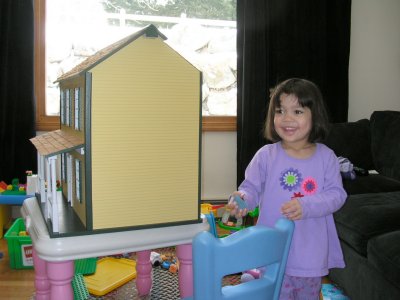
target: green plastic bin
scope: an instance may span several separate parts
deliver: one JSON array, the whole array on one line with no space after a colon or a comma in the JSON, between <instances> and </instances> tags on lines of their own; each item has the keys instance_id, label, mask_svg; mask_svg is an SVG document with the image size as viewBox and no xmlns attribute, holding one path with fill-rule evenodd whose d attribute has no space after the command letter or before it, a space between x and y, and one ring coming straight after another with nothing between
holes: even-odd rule
<instances>
[{"instance_id":1,"label":"green plastic bin","mask_svg":"<svg viewBox=\"0 0 400 300\"><path fill-rule=\"evenodd\" d=\"M8 245L8 249L10 265L12 269L33 269L33 254L32 256L33 249L32 242L30 236L26 235L20 235L21 232L25 232L26 230L24 222L22 218L18 218L8 230L4 236L7 241Z\"/></svg>"}]
</instances>

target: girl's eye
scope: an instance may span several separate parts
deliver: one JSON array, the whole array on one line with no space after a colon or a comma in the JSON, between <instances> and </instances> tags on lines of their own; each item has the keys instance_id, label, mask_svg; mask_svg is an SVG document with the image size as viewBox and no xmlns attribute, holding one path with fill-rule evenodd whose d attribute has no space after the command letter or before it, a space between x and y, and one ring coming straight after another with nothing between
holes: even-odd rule
<instances>
[{"instance_id":1,"label":"girl's eye","mask_svg":"<svg viewBox=\"0 0 400 300\"><path fill-rule=\"evenodd\" d=\"M296 109L295 114L300 115L298 114L303 114L303 111L301 110L297 110Z\"/></svg>"},{"instance_id":2,"label":"girl's eye","mask_svg":"<svg viewBox=\"0 0 400 300\"><path fill-rule=\"evenodd\" d=\"M283 114L283 110L279 108L275 110L275 113L278 114Z\"/></svg>"}]
</instances>

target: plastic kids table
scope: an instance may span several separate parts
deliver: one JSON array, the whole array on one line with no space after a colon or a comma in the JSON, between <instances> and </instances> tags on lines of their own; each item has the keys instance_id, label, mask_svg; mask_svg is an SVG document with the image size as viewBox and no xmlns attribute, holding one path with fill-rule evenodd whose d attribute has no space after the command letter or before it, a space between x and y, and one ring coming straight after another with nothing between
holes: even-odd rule
<instances>
[{"instance_id":1,"label":"plastic kids table","mask_svg":"<svg viewBox=\"0 0 400 300\"><path fill-rule=\"evenodd\" d=\"M152 283L150 255L151 249L170 246L177 246L177 256L180 262L179 277L179 286L181 298L189 297L193 295L192 264L192 247L191 243L194 236L201 231L208 231L209 225L204 219L203 223L147 229L69 237L50 238L38 204L35 197L25 200L21 209L21 213L25 220L26 226L32 239L35 276L36 300L73 300L73 293L71 282L74 272L74 260L84 258L109 255L120 253L137 252L137 260L136 269L137 273L136 282L137 290L140 295L149 295Z\"/></svg>"}]
</instances>

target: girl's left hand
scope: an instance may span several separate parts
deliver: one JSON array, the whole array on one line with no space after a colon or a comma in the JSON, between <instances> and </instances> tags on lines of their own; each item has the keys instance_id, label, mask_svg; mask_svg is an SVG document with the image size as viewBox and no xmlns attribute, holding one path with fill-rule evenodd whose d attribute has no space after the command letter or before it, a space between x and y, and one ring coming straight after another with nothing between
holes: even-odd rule
<instances>
[{"instance_id":1,"label":"girl's left hand","mask_svg":"<svg viewBox=\"0 0 400 300\"><path fill-rule=\"evenodd\" d=\"M287 219L292 220L300 220L302 217L302 208L298 198L294 198L289 201L283 204L281 208L281 212Z\"/></svg>"}]
</instances>

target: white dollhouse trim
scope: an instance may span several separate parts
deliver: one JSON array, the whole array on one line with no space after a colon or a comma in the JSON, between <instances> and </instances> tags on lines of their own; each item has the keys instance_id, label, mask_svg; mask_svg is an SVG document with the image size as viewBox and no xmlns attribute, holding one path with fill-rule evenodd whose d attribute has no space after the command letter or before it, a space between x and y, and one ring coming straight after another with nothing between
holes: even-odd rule
<instances>
[{"instance_id":1,"label":"white dollhouse trim","mask_svg":"<svg viewBox=\"0 0 400 300\"><path fill-rule=\"evenodd\" d=\"M64 153L66 153L68 168L67 176L68 188L68 202L72 205L71 197L72 193L72 174L71 170L72 162L72 157L68 152L78 148L83 149L83 142L80 138L61 131L62 130L58 130L35 137L31 139L32 142L38 150L38 181L41 201L45 206L45 210L44 214L47 220L51 220L53 232L58 234L59 230L59 206L62 200L62 192L57 190L57 168L58 156Z\"/></svg>"}]
</instances>

